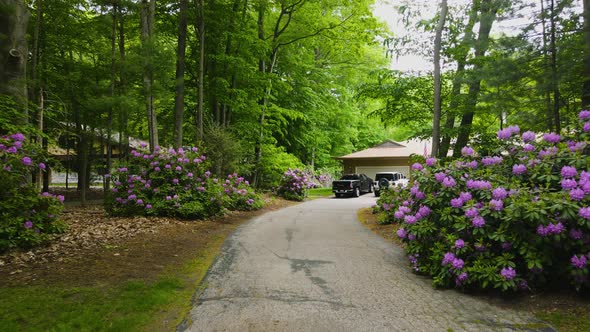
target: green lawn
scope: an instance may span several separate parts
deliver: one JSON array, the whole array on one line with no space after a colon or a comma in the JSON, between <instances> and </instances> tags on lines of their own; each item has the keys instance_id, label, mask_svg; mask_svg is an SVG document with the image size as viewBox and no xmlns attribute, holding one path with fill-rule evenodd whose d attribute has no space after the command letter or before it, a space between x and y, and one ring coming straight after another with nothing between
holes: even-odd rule
<instances>
[{"instance_id":1,"label":"green lawn","mask_svg":"<svg viewBox=\"0 0 590 332\"><path fill-rule=\"evenodd\" d=\"M118 285L107 284L81 287L73 287L68 285L22 286L0 287L0 331L132 331L155 330L174 330L191 309L191 300L199 284L223 243L225 236L213 236L206 249L197 252L194 259L178 267L172 267L156 281L128 281Z\"/></svg>"},{"instance_id":2,"label":"green lawn","mask_svg":"<svg viewBox=\"0 0 590 332\"><path fill-rule=\"evenodd\" d=\"M310 198L314 198L329 197L333 195L332 190L332 188L313 188L308 191L308 197Z\"/></svg>"}]
</instances>

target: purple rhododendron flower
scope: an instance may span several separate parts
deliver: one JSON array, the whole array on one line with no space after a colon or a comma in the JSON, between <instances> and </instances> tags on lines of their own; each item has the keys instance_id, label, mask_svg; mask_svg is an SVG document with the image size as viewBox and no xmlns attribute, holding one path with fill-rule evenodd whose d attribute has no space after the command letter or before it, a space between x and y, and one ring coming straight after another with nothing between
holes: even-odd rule
<instances>
[{"instance_id":1,"label":"purple rhododendron flower","mask_svg":"<svg viewBox=\"0 0 590 332\"><path fill-rule=\"evenodd\" d=\"M434 175L434 176L436 180L436 181L441 182L446 178L446 174L441 172L439 172Z\"/></svg>"},{"instance_id":2,"label":"purple rhododendron flower","mask_svg":"<svg viewBox=\"0 0 590 332\"><path fill-rule=\"evenodd\" d=\"M507 128L505 129L499 130L497 133L497 138L501 140L505 140L509 139L512 135L512 131L511 131Z\"/></svg>"},{"instance_id":3,"label":"purple rhododendron flower","mask_svg":"<svg viewBox=\"0 0 590 332\"><path fill-rule=\"evenodd\" d=\"M417 222L417 218L415 216L411 215L406 215L404 218L405 223L409 224L412 225L410 224L415 224Z\"/></svg>"},{"instance_id":4,"label":"purple rhododendron flower","mask_svg":"<svg viewBox=\"0 0 590 332\"><path fill-rule=\"evenodd\" d=\"M570 200L571 199L575 201L579 201L585 198L585 193L583 189L576 188L569 191Z\"/></svg>"},{"instance_id":5,"label":"purple rhododendron flower","mask_svg":"<svg viewBox=\"0 0 590 332\"><path fill-rule=\"evenodd\" d=\"M472 194L468 192L461 192L459 196L463 202L466 202L472 199Z\"/></svg>"},{"instance_id":6,"label":"purple rhododendron flower","mask_svg":"<svg viewBox=\"0 0 590 332\"><path fill-rule=\"evenodd\" d=\"M474 160L474 161L469 162L464 164L465 167L469 168L474 169L478 167L478 162Z\"/></svg>"},{"instance_id":7,"label":"purple rhododendron flower","mask_svg":"<svg viewBox=\"0 0 590 332\"><path fill-rule=\"evenodd\" d=\"M501 248L506 251L511 249L512 248L512 244L509 242L504 242L501 244Z\"/></svg>"},{"instance_id":8,"label":"purple rhododendron flower","mask_svg":"<svg viewBox=\"0 0 590 332\"><path fill-rule=\"evenodd\" d=\"M499 211L503 209L503 202L502 200L498 200L492 199L489 203L491 209L497 211Z\"/></svg>"},{"instance_id":9,"label":"purple rhododendron flower","mask_svg":"<svg viewBox=\"0 0 590 332\"><path fill-rule=\"evenodd\" d=\"M38 166L41 170L45 170L46 169L46 165L42 162L38 164Z\"/></svg>"},{"instance_id":10,"label":"purple rhododendron flower","mask_svg":"<svg viewBox=\"0 0 590 332\"><path fill-rule=\"evenodd\" d=\"M397 210L394 214L394 217L397 219L402 219L404 217L404 213L403 212L398 210L398 212Z\"/></svg>"},{"instance_id":11,"label":"purple rhododendron flower","mask_svg":"<svg viewBox=\"0 0 590 332\"><path fill-rule=\"evenodd\" d=\"M459 239L455 241L455 247L458 249L460 249L464 247L465 245L465 243L463 239Z\"/></svg>"},{"instance_id":12,"label":"purple rhododendron flower","mask_svg":"<svg viewBox=\"0 0 590 332\"><path fill-rule=\"evenodd\" d=\"M519 164L515 165L513 165L512 172L512 173L516 175L520 175L526 173L527 169L525 165Z\"/></svg>"},{"instance_id":13,"label":"purple rhododendron flower","mask_svg":"<svg viewBox=\"0 0 590 332\"><path fill-rule=\"evenodd\" d=\"M527 131L523 133L521 137L523 142L530 142L535 140L536 139L536 135L534 132L530 131Z\"/></svg>"},{"instance_id":14,"label":"purple rhododendron flower","mask_svg":"<svg viewBox=\"0 0 590 332\"><path fill-rule=\"evenodd\" d=\"M452 262L452 265L454 269L458 270L462 269L464 265L464 261L463 260L459 258L455 258Z\"/></svg>"},{"instance_id":15,"label":"purple rhododendron flower","mask_svg":"<svg viewBox=\"0 0 590 332\"><path fill-rule=\"evenodd\" d=\"M585 268L587 263L587 259L584 255L580 255L579 257L576 255L575 255L571 257L571 264L576 268L581 269Z\"/></svg>"},{"instance_id":16,"label":"purple rhododendron flower","mask_svg":"<svg viewBox=\"0 0 590 332\"><path fill-rule=\"evenodd\" d=\"M565 190L570 190L576 188L578 184L577 183L574 179L563 179L560 183L561 187Z\"/></svg>"},{"instance_id":17,"label":"purple rhododendron flower","mask_svg":"<svg viewBox=\"0 0 590 332\"><path fill-rule=\"evenodd\" d=\"M477 216L472 219L472 225L476 228L480 228L484 226L485 225L485 221L484 218L480 216Z\"/></svg>"},{"instance_id":18,"label":"purple rhododendron flower","mask_svg":"<svg viewBox=\"0 0 590 332\"><path fill-rule=\"evenodd\" d=\"M531 152L535 151L535 147L532 145L527 143L523 146L523 150L526 152Z\"/></svg>"},{"instance_id":19,"label":"purple rhododendron flower","mask_svg":"<svg viewBox=\"0 0 590 332\"><path fill-rule=\"evenodd\" d=\"M508 193L505 188L499 187L492 191L492 196L494 199L501 200L505 199L507 197Z\"/></svg>"},{"instance_id":20,"label":"purple rhododendron flower","mask_svg":"<svg viewBox=\"0 0 590 332\"><path fill-rule=\"evenodd\" d=\"M479 212L477 208L471 207L465 213L465 215L469 218L474 218L478 216L479 214Z\"/></svg>"},{"instance_id":21,"label":"purple rhododendron flower","mask_svg":"<svg viewBox=\"0 0 590 332\"><path fill-rule=\"evenodd\" d=\"M23 223L23 226L28 229L30 229L34 226L33 225L32 221L28 220L27 221Z\"/></svg>"},{"instance_id":22,"label":"purple rhododendron flower","mask_svg":"<svg viewBox=\"0 0 590 332\"><path fill-rule=\"evenodd\" d=\"M509 268L503 268L500 273L502 277L506 280L511 280L515 278L516 276L516 270L515 270L511 267L507 267Z\"/></svg>"},{"instance_id":23,"label":"purple rhododendron flower","mask_svg":"<svg viewBox=\"0 0 590 332\"><path fill-rule=\"evenodd\" d=\"M555 133L551 132L553 133L547 133L543 135L543 139L545 142L552 143L557 143L561 140L561 136L559 134Z\"/></svg>"},{"instance_id":24,"label":"purple rhododendron flower","mask_svg":"<svg viewBox=\"0 0 590 332\"><path fill-rule=\"evenodd\" d=\"M443 266L447 265L451 263L455 260L455 255L453 253L449 252L448 252L446 253L445 253L443 258L442 263Z\"/></svg>"},{"instance_id":25,"label":"purple rhododendron flower","mask_svg":"<svg viewBox=\"0 0 590 332\"><path fill-rule=\"evenodd\" d=\"M11 138L16 141L21 141L21 142L25 140L25 136L21 133L17 133L10 135L10 139Z\"/></svg>"},{"instance_id":26,"label":"purple rhododendron flower","mask_svg":"<svg viewBox=\"0 0 590 332\"><path fill-rule=\"evenodd\" d=\"M407 206L400 206L399 209L402 213L407 214L411 212L411 209Z\"/></svg>"},{"instance_id":27,"label":"purple rhododendron flower","mask_svg":"<svg viewBox=\"0 0 590 332\"><path fill-rule=\"evenodd\" d=\"M451 206L458 209L459 208L463 206L463 200L459 197L460 198L455 198L451 199Z\"/></svg>"},{"instance_id":28,"label":"purple rhododendron flower","mask_svg":"<svg viewBox=\"0 0 590 332\"><path fill-rule=\"evenodd\" d=\"M467 272L463 272L457 276L455 280L456 285L459 286L463 284L468 278L468 274Z\"/></svg>"},{"instance_id":29,"label":"purple rhododendron flower","mask_svg":"<svg viewBox=\"0 0 590 332\"><path fill-rule=\"evenodd\" d=\"M583 231L582 231L578 229L572 228L571 230L570 228L569 234L570 238L574 240L581 240L583 237Z\"/></svg>"},{"instance_id":30,"label":"purple rhododendron flower","mask_svg":"<svg viewBox=\"0 0 590 332\"><path fill-rule=\"evenodd\" d=\"M590 220L590 207L581 207L578 212L578 215L587 220Z\"/></svg>"},{"instance_id":31,"label":"purple rhododendron flower","mask_svg":"<svg viewBox=\"0 0 590 332\"><path fill-rule=\"evenodd\" d=\"M425 162L426 165L431 167L435 165L437 161L437 160L438 159L430 157L432 158L427 158Z\"/></svg>"},{"instance_id":32,"label":"purple rhododendron flower","mask_svg":"<svg viewBox=\"0 0 590 332\"><path fill-rule=\"evenodd\" d=\"M410 233L407 238L408 238L408 240L412 241L416 239L416 236L415 235Z\"/></svg>"},{"instance_id":33,"label":"purple rhododendron flower","mask_svg":"<svg viewBox=\"0 0 590 332\"><path fill-rule=\"evenodd\" d=\"M400 228L397 230L397 234L399 238L405 239L407 236L407 232L404 228Z\"/></svg>"},{"instance_id":34,"label":"purple rhododendron flower","mask_svg":"<svg viewBox=\"0 0 590 332\"><path fill-rule=\"evenodd\" d=\"M537 234L543 237L547 236L549 233L548 229L542 225L539 225L537 228Z\"/></svg>"},{"instance_id":35,"label":"purple rhododendron flower","mask_svg":"<svg viewBox=\"0 0 590 332\"><path fill-rule=\"evenodd\" d=\"M460 198L453 198L455 199L451 199L451 206L454 208L460 208L462 207L464 203L462 199Z\"/></svg>"},{"instance_id":36,"label":"purple rhododendron flower","mask_svg":"<svg viewBox=\"0 0 590 332\"><path fill-rule=\"evenodd\" d=\"M456 182L454 178L450 176L443 178L442 184L443 186L448 188L453 187L456 185Z\"/></svg>"},{"instance_id":37,"label":"purple rhododendron flower","mask_svg":"<svg viewBox=\"0 0 590 332\"><path fill-rule=\"evenodd\" d=\"M582 151L586 146L587 144L584 142L580 142L568 141L568 149L572 152Z\"/></svg>"},{"instance_id":38,"label":"purple rhododendron flower","mask_svg":"<svg viewBox=\"0 0 590 332\"><path fill-rule=\"evenodd\" d=\"M584 123L583 127L583 131L586 132L590 132L590 122L585 122L587 123Z\"/></svg>"},{"instance_id":39,"label":"purple rhododendron flower","mask_svg":"<svg viewBox=\"0 0 590 332\"><path fill-rule=\"evenodd\" d=\"M418 170L418 171L423 169L423 165L419 163L415 163L410 167L414 170Z\"/></svg>"},{"instance_id":40,"label":"purple rhododendron flower","mask_svg":"<svg viewBox=\"0 0 590 332\"><path fill-rule=\"evenodd\" d=\"M590 118L590 110L583 110L579 112L579 119L582 120L589 120Z\"/></svg>"},{"instance_id":41,"label":"purple rhododendron flower","mask_svg":"<svg viewBox=\"0 0 590 332\"><path fill-rule=\"evenodd\" d=\"M495 156L491 157L483 157L481 161L483 165L488 166L489 166L502 163L503 159L503 158L498 156Z\"/></svg>"},{"instance_id":42,"label":"purple rhododendron flower","mask_svg":"<svg viewBox=\"0 0 590 332\"><path fill-rule=\"evenodd\" d=\"M475 152L472 147L466 146L461 149L461 154L464 156L473 156Z\"/></svg>"},{"instance_id":43,"label":"purple rhododendron flower","mask_svg":"<svg viewBox=\"0 0 590 332\"><path fill-rule=\"evenodd\" d=\"M66 198L62 195L58 195L57 197L59 201L63 203L65 199Z\"/></svg>"},{"instance_id":44,"label":"purple rhododendron flower","mask_svg":"<svg viewBox=\"0 0 590 332\"><path fill-rule=\"evenodd\" d=\"M30 166L32 163L32 161L30 157L29 157L26 156L21 159L22 163L26 166Z\"/></svg>"},{"instance_id":45,"label":"purple rhododendron flower","mask_svg":"<svg viewBox=\"0 0 590 332\"><path fill-rule=\"evenodd\" d=\"M418 211L418 212L422 217L426 217L427 216L431 213L431 209L427 206L423 206L425 205L421 206L420 207Z\"/></svg>"},{"instance_id":46,"label":"purple rhododendron flower","mask_svg":"<svg viewBox=\"0 0 590 332\"><path fill-rule=\"evenodd\" d=\"M575 167L571 166L563 166L561 170L561 176L564 178L572 178L576 176L577 176L577 171Z\"/></svg>"},{"instance_id":47,"label":"purple rhododendron flower","mask_svg":"<svg viewBox=\"0 0 590 332\"><path fill-rule=\"evenodd\" d=\"M143 200L141 199L139 199L135 202L139 205L143 205Z\"/></svg>"},{"instance_id":48,"label":"purple rhododendron flower","mask_svg":"<svg viewBox=\"0 0 590 332\"><path fill-rule=\"evenodd\" d=\"M175 170L178 171L182 171L182 167L180 166L176 166Z\"/></svg>"}]
</instances>

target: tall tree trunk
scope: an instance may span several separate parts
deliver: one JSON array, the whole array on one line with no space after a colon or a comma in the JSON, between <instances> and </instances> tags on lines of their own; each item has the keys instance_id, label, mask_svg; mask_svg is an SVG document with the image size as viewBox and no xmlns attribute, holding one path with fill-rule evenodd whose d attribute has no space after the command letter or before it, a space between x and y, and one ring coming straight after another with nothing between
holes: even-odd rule
<instances>
[{"instance_id":1,"label":"tall tree trunk","mask_svg":"<svg viewBox=\"0 0 590 332\"><path fill-rule=\"evenodd\" d=\"M125 39L125 33L124 16L122 6L118 6L119 11L118 30L119 40L118 38L118 43L120 63L119 77L120 81L119 85L120 95L125 97L127 84L126 75L126 62ZM128 124L129 118L129 113L127 107L123 107L119 109L121 127L119 130L119 158L126 157L129 146Z\"/></svg>"},{"instance_id":2,"label":"tall tree trunk","mask_svg":"<svg viewBox=\"0 0 590 332\"><path fill-rule=\"evenodd\" d=\"M184 103L184 95L185 81L184 83L185 65L186 42L187 34L187 18L186 14L188 5L188 0L180 0L179 22L178 31L178 40L176 66L176 83L175 106L174 135L174 145L177 149L182 146L183 138L183 125Z\"/></svg>"},{"instance_id":3,"label":"tall tree trunk","mask_svg":"<svg viewBox=\"0 0 590 332\"><path fill-rule=\"evenodd\" d=\"M463 83L468 52L471 47L474 37L473 28L477 20L480 4L480 0L474 0L471 7L468 22L465 28L465 32L461 44L461 53L456 57L457 64L457 68L455 76L453 79L451 94L451 99L445 125L445 129L439 150L438 158L443 158L447 156L449 151L452 134L451 133L454 127L456 118L455 113L460 104L459 101L461 94L461 88Z\"/></svg>"},{"instance_id":4,"label":"tall tree trunk","mask_svg":"<svg viewBox=\"0 0 590 332\"><path fill-rule=\"evenodd\" d=\"M198 88L197 115L197 137L199 141L202 141L204 136L203 115L204 81L205 55L205 33L204 10L204 0L198 0L198 23L199 56Z\"/></svg>"},{"instance_id":5,"label":"tall tree trunk","mask_svg":"<svg viewBox=\"0 0 590 332\"><path fill-rule=\"evenodd\" d=\"M454 156L460 156L462 148L467 145L471 132L471 128L475 112L474 113L481 85L481 77L478 76L482 68L481 58L485 56L489 42L489 34L491 29L501 2L500 0L483 0L481 3L481 10L480 23L477 41L475 47L475 62L473 70L476 75L470 80L466 106L466 109L462 117L456 144L454 150Z\"/></svg>"},{"instance_id":6,"label":"tall tree trunk","mask_svg":"<svg viewBox=\"0 0 590 332\"><path fill-rule=\"evenodd\" d=\"M29 13L23 0L0 0L0 94L5 94L11 97L16 103L20 109L21 116L14 121L19 124L24 124L28 123L28 97L26 79L26 67L28 56L28 50L26 36Z\"/></svg>"},{"instance_id":7,"label":"tall tree trunk","mask_svg":"<svg viewBox=\"0 0 590 332\"><path fill-rule=\"evenodd\" d=\"M152 54L155 18L155 0L142 0L141 5L141 36L144 60L143 77L143 82L148 122L148 126L150 151L154 151L155 147L159 145L155 104L155 99L153 86L154 84L154 75Z\"/></svg>"},{"instance_id":8,"label":"tall tree trunk","mask_svg":"<svg viewBox=\"0 0 590 332\"><path fill-rule=\"evenodd\" d=\"M442 0L441 5L439 21L436 30L434 45L434 110L432 136L432 145L431 156L435 157L438 155L440 140L440 129L441 107L441 82L440 55L442 40L442 35L447 13L447 0Z\"/></svg>"},{"instance_id":9,"label":"tall tree trunk","mask_svg":"<svg viewBox=\"0 0 590 332\"><path fill-rule=\"evenodd\" d=\"M584 67L583 76L582 99L582 108L586 109L590 108L590 0L583 0L583 4L584 8L583 12L584 22L583 28L584 40Z\"/></svg>"},{"instance_id":10,"label":"tall tree trunk","mask_svg":"<svg viewBox=\"0 0 590 332\"><path fill-rule=\"evenodd\" d=\"M549 131L553 130L553 114L551 102L551 92L549 86L546 81L546 75L542 76L540 84L542 85L542 89L544 93L545 101L545 113L547 128ZM545 0L540 0L541 10L542 37L542 41L544 68L545 71L551 67L551 61L548 52L547 42L546 23L546 17L544 5Z\"/></svg>"},{"instance_id":11,"label":"tall tree trunk","mask_svg":"<svg viewBox=\"0 0 590 332\"><path fill-rule=\"evenodd\" d=\"M266 98L265 94L259 99L258 103L260 107L259 126L259 133L255 145L255 168L254 175L252 181L253 186L257 187L260 174L259 166L262 156L262 143L264 136L264 131L263 127L265 114ZM258 9L258 17L257 21L258 33L258 37L261 41L265 40L264 27L264 21L265 9L264 5L260 5ZM265 59L261 58L258 62L258 68L259 72L264 73L266 72L266 64Z\"/></svg>"},{"instance_id":12,"label":"tall tree trunk","mask_svg":"<svg viewBox=\"0 0 590 332\"><path fill-rule=\"evenodd\" d=\"M556 35L556 16L555 11L554 0L551 0L550 5L551 16L550 17L550 41L551 63L551 73L553 96L553 120L556 132L560 132L561 127L559 109L560 97L558 77L557 70L557 58Z\"/></svg>"},{"instance_id":13,"label":"tall tree trunk","mask_svg":"<svg viewBox=\"0 0 590 332\"><path fill-rule=\"evenodd\" d=\"M110 190L110 176L112 165L112 133L114 106L116 78L116 63L117 41L116 43L117 35L117 17L118 7L116 3L113 3L112 14L111 41L111 78L110 87L111 107L109 108L107 120L106 165L105 175L106 174L110 175L105 177L104 182L104 191L106 195Z\"/></svg>"}]
</instances>

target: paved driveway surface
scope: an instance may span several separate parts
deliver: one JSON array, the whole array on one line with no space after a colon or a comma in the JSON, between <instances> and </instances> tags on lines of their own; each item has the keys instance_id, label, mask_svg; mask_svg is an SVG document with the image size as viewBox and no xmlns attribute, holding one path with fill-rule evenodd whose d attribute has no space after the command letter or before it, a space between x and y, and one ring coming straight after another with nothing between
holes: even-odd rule
<instances>
[{"instance_id":1,"label":"paved driveway surface","mask_svg":"<svg viewBox=\"0 0 590 332\"><path fill-rule=\"evenodd\" d=\"M545 326L526 313L504 310L488 304L484 301L452 290L433 290L430 280L412 274L401 249L388 243L359 224L356 218L358 208L374 205L375 199L371 194L355 199L323 199L315 200L263 215L240 227L227 241L205 280L207 288L196 301L188 319L178 330L203 331L553 331L549 326Z\"/></svg>"}]
</instances>

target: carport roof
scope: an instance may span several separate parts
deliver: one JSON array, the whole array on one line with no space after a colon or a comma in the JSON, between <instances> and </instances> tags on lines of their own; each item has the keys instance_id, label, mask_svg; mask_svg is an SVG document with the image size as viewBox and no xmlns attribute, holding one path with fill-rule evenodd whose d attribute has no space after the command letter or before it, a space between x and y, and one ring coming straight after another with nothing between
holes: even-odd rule
<instances>
[{"instance_id":1,"label":"carport roof","mask_svg":"<svg viewBox=\"0 0 590 332\"><path fill-rule=\"evenodd\" d=\"M391 140L387 140L379 144L370 148L335 158L340 160L355 159L380 158L391 158L408 157L412 154L428 155L428 148L430 145L428 141L416 140L406 141L398 143Z\"/></svg>"}]
</instances>

